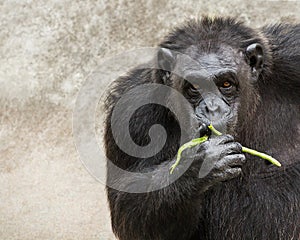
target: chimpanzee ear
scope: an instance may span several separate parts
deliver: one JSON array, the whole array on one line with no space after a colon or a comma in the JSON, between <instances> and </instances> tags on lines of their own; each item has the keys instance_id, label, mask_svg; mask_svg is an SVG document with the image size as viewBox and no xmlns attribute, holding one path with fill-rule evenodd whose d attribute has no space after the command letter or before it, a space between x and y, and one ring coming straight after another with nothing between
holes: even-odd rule
<instances>
[{"instance_id":1,"label":"chimpanzee ear","mask_svg":"<svg viewBox=\"0 0 300 240\"><path fill-rule=\"evenodd\" d=\"M158 69L161 69L165 71L172 72L173 69L175 65L176 59L175 59L176 57L173 52L169 49L165 48L161 48L158 50L157 57L157 61Z\"/></svg>"},{"instance_id":2,"label":"chimpanzee ear","mask_svg":"<svg viewBox=\"0 0 300 240\"><path fill-rule=\"evenodd\" d=\"M262 70L264 61L264 56L263 47L258 43L253 43L246 48L246 55L247 61L250 66L251 67L253 72L259 72Z\"/></svg>"}]
</instances>

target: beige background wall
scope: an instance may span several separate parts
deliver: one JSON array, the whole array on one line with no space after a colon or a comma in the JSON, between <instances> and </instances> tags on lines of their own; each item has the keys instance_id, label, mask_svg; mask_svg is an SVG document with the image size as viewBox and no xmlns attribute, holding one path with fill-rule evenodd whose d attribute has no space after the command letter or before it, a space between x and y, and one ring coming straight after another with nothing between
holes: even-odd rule
<instances>
[{"instance_id":1,"label":"beige background wall","mask_svg":"<svg viewBox=\"0 0 300 240\"><path fill-rule=\"evenodd\" d=\"M237 16L248 24L257 26L282 20L299 21L300 1L246 1L242 0L220 1L148 1L142 0L138 1L54 0L47 1L23 0L0 1L0 182L0 239L99 239L103 240L114 239L111 231L104 186L91 177L81 163L76 151L72 135L72 111L78 91L88 75L106 58L128 49L144 46L155 46L169 29L188 18L200 16L204 13Z\"/></svg>"}]
</instances>

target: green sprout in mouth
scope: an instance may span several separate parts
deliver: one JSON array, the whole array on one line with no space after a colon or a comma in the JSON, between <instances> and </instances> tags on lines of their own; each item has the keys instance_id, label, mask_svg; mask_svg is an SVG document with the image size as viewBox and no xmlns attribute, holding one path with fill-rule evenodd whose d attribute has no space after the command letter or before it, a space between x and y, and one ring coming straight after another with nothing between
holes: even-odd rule
<instances>
[{"instance_id":1,"label":"green sprout in mouth","mask_svg":"<svg viewBox=\"0 0 300 240\"><path fill-rule=\"evenodd\" d=\"M206 134L204 137L198 138L193 139L190 141L184 144L180 147L178 151L177 156L175 163L171 166L170 170L170 174L172 174L174 170L178 165L180 163L182 152L187 149L198 145L208 140L208 136ZM269 155L243 146L242 148L242 152L247 153L252 155L257 156L272 163L273 164L278 167L281 167L281 163L274 158ZM218 136L222 135L222 133L215 129L211 123L208 127L212 132L213 133Z\"/></svg>"}]
</instances>

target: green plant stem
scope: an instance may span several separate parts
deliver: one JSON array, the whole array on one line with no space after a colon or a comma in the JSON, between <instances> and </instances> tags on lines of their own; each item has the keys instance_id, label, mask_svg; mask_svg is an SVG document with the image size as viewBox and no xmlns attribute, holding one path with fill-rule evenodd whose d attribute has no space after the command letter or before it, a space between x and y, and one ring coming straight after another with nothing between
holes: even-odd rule
<instances>
[{"instance_id":1,"label":"green plant stem","mask_svg":"<svg viewBox=\"0 0 300 240\"><path fill-rule=\"evenodd\" d=\"M276 166L281 167L281 163L274 158L269 155L266 154L249 148L243 146L242 148L242 152L247 153L252 155L257 156L270 162ZM217 130L210 124L208 127L214 134L219 136L223 134Z\"/></svg>"},{"instance_id":2,"label":"green plant stem","mask_svg":"<svg viewBox=\"0 0 300 240\"><path fill-rule=\"evenodd\" d=\"M171 166L170 171L171 175L172 174L174 170L178 165L180 161L182 152L186 149L189 148L191 148L204 142L208 140L208 136L204 136L200 138L193 139L190 141L181 146L178 151L177 156L175 163Z\"/></svg>"},{"instance_id":3,"label":"green plant stem","mask_svg":"<svg viewBox=\"0 0 300 240\"><path fill-rule=\"evenodd\" d=\"M211 123L208 127L215 135L220 136L222 135L222 133L215 129Z\"/></svg>"},{"instance_id":4,"label":"green plant stem","mask_svg":"<svg viewBox=\"0 0 300 240\"><path fill-rule=\"evenodd\" d=\"M170 170L170 174L172 174L174 170L178 165L180 162L182 153L185 149L194 147L195 146L201 144L206 141L208 140L208 136L206 135L200 138L193 139L190 141L181 146L178 151L177 156L175 163L171 166ZM242 152L247 153L252 155L257 156L270 162L276 166L281 167L281 163L274 158L269 155L243 146L242 148ZM220 136L223 134L217 130L210 124L208 127L215 135Z\"/></svg>"},{"instance_id":5,"label":"green plant stem","mask_svg":"<svg viewBox=\"0 0 300 240\"><path fill-rule=\"evenodd\" d=\"M276 166L279 167L281 167L281 163L277 160L269 155L266 154L252 149L246 147L242 147L242 152L248 153L252 155L257 156L270 162Z\"/></svg>"}]
</instances>

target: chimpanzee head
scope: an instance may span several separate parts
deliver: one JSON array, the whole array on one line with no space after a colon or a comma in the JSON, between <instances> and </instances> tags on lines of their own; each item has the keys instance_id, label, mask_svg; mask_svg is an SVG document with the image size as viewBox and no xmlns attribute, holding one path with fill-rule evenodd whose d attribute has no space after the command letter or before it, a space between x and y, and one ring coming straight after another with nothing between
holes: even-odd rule
<instances>
[{"instance_id":1,"label":"chimpanzee head","mask_svg":"<svg viewBox=\"0 0 300 240\"><path fill-rule=\"evenodd\" d=\"M183 29L178 29L166 39L158 53L158 65L160 69L168 70L164 72L163 83L172 86L182 93L189 101L193 107L195 115L201 125L201 123L212 124L234 135L236 132L236 123L242 121L241 118L238 122L239 115L248 116L247 112L251 113L251 117L258 104L259 94L256 90L256 84L268 62L267 50L262 39L256 38L257 34L238 23L218 24L219 19L215 20L215 29L213 23L209 23L211 29L206 29L206 24L212 20L205 19L200 22L189 23L190 29L187 25ZM218 26L226 26L220 30ZM181 38L173 38L174 34ZM191 26L198 23L199 27ZM225 27L234 28L232 31ZM175 33L182 30L181 34ZM240 104L244 109L239 109ZM234 21L229 19L225 21ZM228 34L232 32L236 34Z\"/></svg>"}]
</instances>

